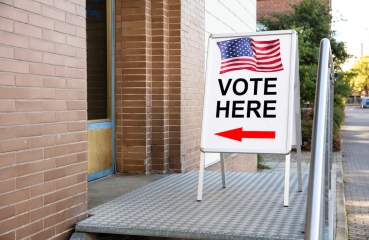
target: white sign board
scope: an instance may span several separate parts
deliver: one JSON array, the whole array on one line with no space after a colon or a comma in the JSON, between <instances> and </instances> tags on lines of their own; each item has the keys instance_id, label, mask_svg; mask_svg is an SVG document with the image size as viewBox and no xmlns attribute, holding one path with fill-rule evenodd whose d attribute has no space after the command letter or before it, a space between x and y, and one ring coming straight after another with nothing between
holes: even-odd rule
<instances>
[{"instance_id":1,"label":"white sign board","mask_svg":"<svg viewBox=\"0 0 369 240\"><path fill-rule=\"evenodd\" d=\"M294 108L294 91L297 55L297 36L295 30L283 31L261 32L254 33L213 35L209 37L204 103L201 139L200 147L203 152L228 152L251 153L274 153L287 154L291 151Z\"/></svg>"}]
</instances>

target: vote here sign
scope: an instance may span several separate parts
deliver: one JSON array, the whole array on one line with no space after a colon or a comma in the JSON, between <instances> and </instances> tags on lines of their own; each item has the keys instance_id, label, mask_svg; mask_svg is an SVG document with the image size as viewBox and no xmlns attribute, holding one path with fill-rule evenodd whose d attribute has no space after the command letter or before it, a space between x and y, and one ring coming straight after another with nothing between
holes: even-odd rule
<instances>
[{"instance_id":1,"label":"vote here sign","mask_svg":"<svg viewBox=\"0 0 369 240\"><path fill-rule=\"evenodd\" d=\"M297 44L296 31L288 31L278 31L223 35L214 35L209 38L206 75L203 116L201 140L201 150L205 152L271 153L287 154L291 149L291 144L294 97L294 89Z\"/></svg>"}]
</instances>

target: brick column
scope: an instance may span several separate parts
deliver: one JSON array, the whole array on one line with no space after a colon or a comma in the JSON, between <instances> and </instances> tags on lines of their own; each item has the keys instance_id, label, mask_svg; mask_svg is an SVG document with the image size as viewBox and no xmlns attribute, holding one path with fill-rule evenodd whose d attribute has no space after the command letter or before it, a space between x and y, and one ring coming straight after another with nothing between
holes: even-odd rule
<instances>
[{"instance_id":1,"label":"brick column","mask_svg":"<svg viewBox=\"0 0 369 240\"><path fill-rule=\"evenodd\" d=\"M151 60L152 51L151 38L151 0L145 0L131 1L129 0L116 0L116 27L115 31L116 43L115 57L116 61L116 136L116 160L118 172L146 172L151 171L152 167L151 158L151 96L151 80L152 76L151 69L152 65Z\"/></svg>"},{"instance_id":2,"label":"brick column","mask_svg":"<svg viewBox=\"0 0 369 240\"><path fill-rule=\"evenodd\" d=\"M152 113L152 160L153 170L163 172L169 171L169 137L168 114L168 39L168 0L152 0Z\"/></svg>"}]
</instances>

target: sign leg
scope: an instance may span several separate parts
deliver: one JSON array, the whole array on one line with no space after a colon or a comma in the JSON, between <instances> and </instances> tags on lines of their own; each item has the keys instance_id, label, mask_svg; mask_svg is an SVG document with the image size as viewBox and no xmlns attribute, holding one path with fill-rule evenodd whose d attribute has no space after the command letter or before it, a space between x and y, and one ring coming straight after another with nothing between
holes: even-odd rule
<instances>
[{"instance_id":1,"label":"sign leg","mask_svg":"<svg viewBox=\"0 0 369 240\"><path fill-rule=\"evenodd\" d=\"M290 154L288 154L287 156L286 154L285 171L285 178L284 195L284 206L287 207L289 206L289 189L290 171Z\"/></svg>"},{"instance_id":2,"label":"sign leg","mask_svg":"<svg viewBox=\"0 0 369 240\"><path fill-rule=\"evenodd\" d=\"M200 155L200 167L199 171L198 186L198 190L197 201L202 201L203 185L204 174L205 160L205 156L203 152L201 152Z\"/></svg>"},{"instance_id":3,"label":"sign leg","mask_svg":"<svg viewBox=\"0 0 369 240\"><path fill-rule=\"evenodd\" d=\"M225 164L224 153L220 153L220 158L221 168L222 180L222 184L223 188L226 188L226 179L225 168Z\"/></svg>"},{"instance_id":4,"label":"sign leg","mask_svg":"<svg viewBox=\"0 0 369 240\"><path fill-rule=\"evenodd\" d=\"M301 147L298 143L296 146L297 152L297 163L298 179L298 191L301 192L302 192L302 177L301 160Z\"/></svg>"}]
</instances>

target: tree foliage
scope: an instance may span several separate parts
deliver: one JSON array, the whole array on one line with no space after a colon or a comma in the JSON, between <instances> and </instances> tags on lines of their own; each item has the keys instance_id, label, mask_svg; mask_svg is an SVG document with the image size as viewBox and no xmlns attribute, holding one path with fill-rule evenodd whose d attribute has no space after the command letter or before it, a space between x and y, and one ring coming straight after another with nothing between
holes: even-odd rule
<instances>
[{"instance_id":1,"label":"tree foliage","mask_svg":"<svg viewBox=\"0 0 369 240\"><path fill-rule=\"evenodd\" d=\"M324 38L330 38L332 53L334 57L334 63L336 71L341 71L339 66L343 63L350 57L345 48L345 43L337 41L334 37L334 33L331 29L331 22L332 18L328 4L319 0L303 0L298 4L291 5L293 12L289 13L280 13L274 14L268 19L261 21L265 28L262 30L279 30L294 29L298 34L299 60L300 70L301 100L313 102L315 97L316 80L319 52L320 41Z\"/></svg>"},{"instance_id":2,"label":"tree foliage","mask_svg":"<svg viewBox=\"0 0 369 240\"><path fill-rule=\"evenodd\" d=\"M355 62L349 72L353 75L352 80L351 78L351 83L353 87L354 91L361 93L363 91L365 91L367 96L369 89L369 56L361 56L361 58Z\"/></svg>"}]
</instances>

